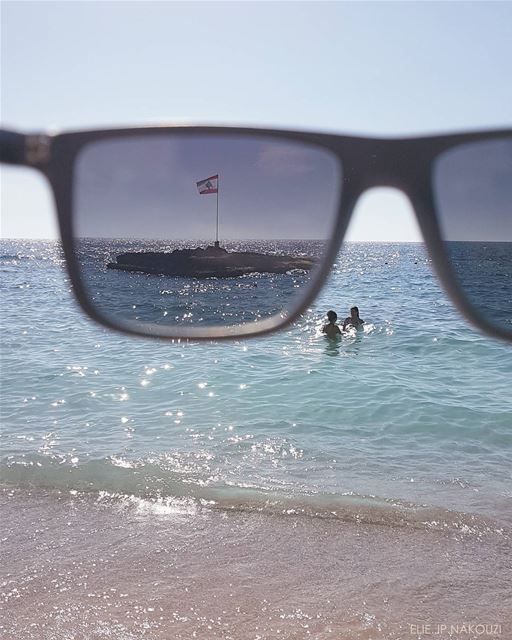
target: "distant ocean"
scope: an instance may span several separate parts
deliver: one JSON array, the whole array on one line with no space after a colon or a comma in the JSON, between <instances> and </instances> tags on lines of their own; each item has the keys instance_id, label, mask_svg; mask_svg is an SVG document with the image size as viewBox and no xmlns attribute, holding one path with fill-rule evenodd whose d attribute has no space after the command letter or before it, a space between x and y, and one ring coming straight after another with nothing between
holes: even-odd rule
<instances>
[{"instance_id":1,"label":"distant ocean","mask_svg":"<svg viewBox=\"0 0 512 640\"><path fill-rule=\"evenodd\" d=\"M512 362L510 346L481 335L461 318L440 288L422 244L349 243L339 256L328 284L310 309L294 326L271 337L218 344L149 341L111 333L84 317L74 301L58 243L42 241L0 241L2 351L0 499L2 504L1 543L0 636L5 639L104 638L216 638L239 640L276 638L409 639L430 637L422 625L457 627L456 635L437 634L437 638L512 638ZM335 309L342 320L355 303L366 323L364 330L331 343L319 333L327 310ZM463 626L487 625L482 633Z\"/></svg>"}]
</instances>

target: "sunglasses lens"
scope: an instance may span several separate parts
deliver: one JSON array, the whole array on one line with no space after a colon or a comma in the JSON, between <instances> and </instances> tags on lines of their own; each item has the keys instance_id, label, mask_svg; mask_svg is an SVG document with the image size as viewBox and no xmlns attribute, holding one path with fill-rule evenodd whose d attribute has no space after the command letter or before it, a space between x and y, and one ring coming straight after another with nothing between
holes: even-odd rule
<instances>
[{"instance_id":1,"label":"sunglasses lens","mask_svg":"<svg viewBox=\"0 0 512 640\"><path fill-rule=\"evenodd\" d=\"M341 171L338 160L329 150L283 137L230 133L197 133L184 130L110 137L88 143L80 152L75 163L73 193L73 231L82 287L98 314L112 322L154 334L188 335L186 330L242 325L295 311L312 285L332 237L341 185Z\"/></svg>"},{"instance_id":2,"label":"sunglasses lens","mask_svg":"<svg viewBox=\"0 0 512 640\"><path fill-rule=\"evenodd\" d=\"M434 169L434 194L446 251L459 284L470 304L493 326L512 332L512 137L464 144L446 151L437 159Z\"/></svg>"}]
</instances>

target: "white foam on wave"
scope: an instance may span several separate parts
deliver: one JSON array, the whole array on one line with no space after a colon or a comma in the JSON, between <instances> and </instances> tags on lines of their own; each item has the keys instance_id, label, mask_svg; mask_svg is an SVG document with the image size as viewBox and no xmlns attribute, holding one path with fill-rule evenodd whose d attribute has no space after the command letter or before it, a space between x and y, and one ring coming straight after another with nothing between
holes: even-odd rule
<instances>
[{"instance_id":1,"label":"white foam on wave","mask_svg":"<svg viewBox=\"0 0 512 640\"><path fill-rule=\"evenodd\" d=\"M161 497L150 499L134 495L127 495L105 491L100 491L96 502L100 505L114 505L119 509L127 509L134 510L136 514L143 516L147 516L151 515L162 516L185 515L189 516L197 514L198 508L198 503L194 499L188 498Z\"/></svg>"}]
</instances>

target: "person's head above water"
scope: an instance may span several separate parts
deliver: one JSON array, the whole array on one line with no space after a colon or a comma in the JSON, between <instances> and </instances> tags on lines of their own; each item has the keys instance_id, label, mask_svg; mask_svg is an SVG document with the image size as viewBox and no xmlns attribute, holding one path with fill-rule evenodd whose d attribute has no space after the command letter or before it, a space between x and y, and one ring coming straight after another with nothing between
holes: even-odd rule
<instances>
[{"instance_id":1,"label":"person's head above water","mask_svg":"<svg viewBox=\"0 0 512 640\"><path fill-rule=\"evenodd\" d=\"M330 323L332 323L336 322L337 318L338 317L336 312L332 310L329 310L327 313L327 319L328 319Z\"/></svg>"},{"instance_id":2,"label":"person's head above water","mask_svg":"<svg viewBox=\"0 0 512 640\"><path fill-rule=\"evenodd\" d=\"M357 306L353 306L350 310L351 316L354 318L359 318L359 310Z\"/></svg>"}]
</instances>

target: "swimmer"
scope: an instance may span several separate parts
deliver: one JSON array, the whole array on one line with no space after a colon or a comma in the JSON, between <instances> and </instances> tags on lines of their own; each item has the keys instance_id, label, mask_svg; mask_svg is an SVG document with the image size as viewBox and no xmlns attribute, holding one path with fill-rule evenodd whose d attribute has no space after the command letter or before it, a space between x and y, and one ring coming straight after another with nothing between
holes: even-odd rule
<instances>
[{"instance_id":1,"label":"swimmer","mask_svg":"<svg viewBox=\"0 0 512 640\"><path fill-rule=\"evenodd\" d=\"M341 331L339 327L336 323L337 319L337 313L330 309L327 313L328 324L324 325L322 331L327 337L331 338L335 338L339 335L341 335Z\"/></svg>"},{"instance_id":2,"label":"swimmer","mask_svg":"<svg viewBox=\"0 0 512 640\"><path fill-rule=\"evenodd\" d=\"M364 324L364 320L359 317L359 310L357 306L353 306L350 310L351 315L344 320L343 327L344 332L348 327L352 327L358 330Z\"/></svg>"}]
</instances>

